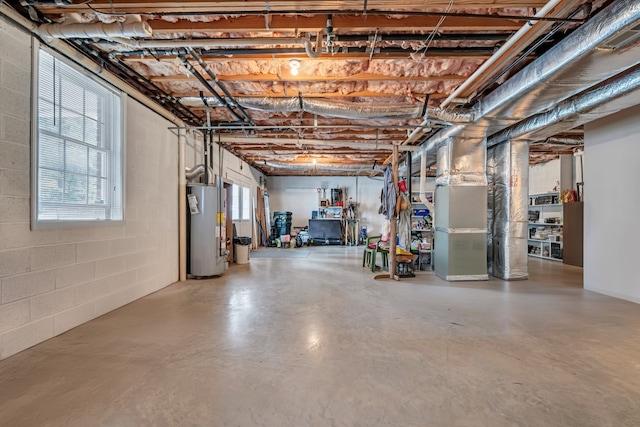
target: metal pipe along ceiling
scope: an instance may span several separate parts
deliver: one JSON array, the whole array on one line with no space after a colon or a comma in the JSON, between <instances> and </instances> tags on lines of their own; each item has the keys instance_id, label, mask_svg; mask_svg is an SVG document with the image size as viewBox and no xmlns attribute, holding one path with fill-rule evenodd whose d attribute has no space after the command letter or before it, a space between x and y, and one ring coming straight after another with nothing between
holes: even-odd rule
<instances>
[{"instance_id":1,"label":"metal pipe along ceiling","mask_svg":"<svg viewBox=\"0 0 640 427\"><path fill-rule=\"evenodd\" d=\"M333 165L311 164L291 164L276 162L264 161L264 165L272 168L296 171L308 171L310 172L315 170L339 172L347 172L362 173L367 172L376 173L380 173L384 170L378 166L370 167L359 167L349 166Z\"/></svg>"},{"instance_id":2,"label":"metal pipe along ceiling","mask_svg":"<svg viewBox=\"0 0 640 427\"><path fill-rule=\"evenodd\" d=\"M50 41L57 38L62 39L79 38L83 39L100 38L106 39L136 37L152 37L152 27L146 22L138 21L121 23L117 22L108 24L104 23L96 23L86 24L82 23L64 24L43 24L39 26L37 32L44 39Z\"/></svg>"},{"instance_id":3,"label":"metal pipe along ceiling","mask_svg":"<svg viewBox=\"0 0 640 427\"><path fill-rule=\"evenodd\" d=\"M570 128L574 127L579 123L588 121L613 113L612 109L606 108L606 104L640 89L640 64L631 71L618 78L589 90L566 100L557 105L553 110L535 115L489 137L487 141L488 146L494 146L507 140L520 138L539 130L544 129L554 124L563 122L564 120L571 119L566 126ZM573 139L563 139L554 137L549 139L549 143L558 143L570 145L577 145L581 143ZM587 117L580 117L600 106L604 106L602 113L598 115ZM559 131L555 127L553 131Z\"/></svg>"},{"instance_id":4,"label":"metal pipe along ceiling","mask_svg":"<svg viewBox=\"0 0 640 427\"><path fill-rule=\"evenodd\" d=\"M237 104L245 108L262 111L275 112L305 112L327 116L351 119L380 119L417 118L423 116L423 105L390 104L364 103L356 103L336 100L316 99L307 99L295 97L283 98L274 98L266 97L262 98L242 97L236 97ZM470 114L450 112L439 109L427 108L426 113L429 118L449 123L470 123L472 118ZM194 97L185 97L180 99L181 103L188 106L203 106L202 98ZM206 98L207 103L214 106L217 100Z\"/></svg>"},{"instance_id":5,"label":"metal pipe along ceiling","mask_svg":"<svg viewBox=\"0 0 640 427\"><path fill-rule=\"evenodd\" d=\"M640 20L640 0L621 0L608 6L593 18L499 87L474 107L476 119L471 125L456 125L442 130L425 141L422 146L424 152L430 152L452 137L480 137L496 133L515 123L496 119L508 117L528 117L546 110L552 111L558 101L570 97L635 65L640 54L640 43L612 53L611 49L597 49L600 45L634 25Z\"/></svg>"},{"instance_id":6,"label":"metal pipe along ceiling","mask_svg":"<svg viewBox=\"0 0 640 427\"><path fill-rule=\"evenodd\" d=\"M289 38L285 37L240 38L214 39L160 40L131 40L114 37L104 37L134 49L174 49L197 48L206 49L223 48L246 47L286 45L303 45L306 53L311 58L318 58L322 52L322 45L324 30L319 30L314 44L310 38L306 37Z\"/></svg>"}]
</instances>

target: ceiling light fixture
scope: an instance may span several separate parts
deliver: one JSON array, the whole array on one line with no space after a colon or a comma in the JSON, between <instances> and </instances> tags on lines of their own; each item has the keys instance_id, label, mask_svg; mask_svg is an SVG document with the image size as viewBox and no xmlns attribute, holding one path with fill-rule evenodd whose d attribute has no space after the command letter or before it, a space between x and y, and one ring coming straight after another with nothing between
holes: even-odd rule
<instances>
[{"instance_id":1,"label":"ceiling light fixture","mask_svg":"<svg viewBox=\"0 0 640 427\"><path fill-rule=\"evenodd\" d=\"M298 75L299 70L300 66L300 62L297 60L294 59L289 61L289 64L291 75L296 76Z\"/></svg>"}]
</instances>

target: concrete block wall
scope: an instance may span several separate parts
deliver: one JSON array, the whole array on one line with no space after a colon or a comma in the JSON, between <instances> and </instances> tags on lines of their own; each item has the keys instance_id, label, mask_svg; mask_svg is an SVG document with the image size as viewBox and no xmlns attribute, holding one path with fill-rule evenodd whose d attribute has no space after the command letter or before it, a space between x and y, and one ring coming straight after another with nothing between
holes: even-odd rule
<instances>
[{"instance_id":1,"label":"concrete block wall","mask_svg":"<svg viewBox=\"0 0 640 427\"><path fill-rule=\"evenodd\" d=\"M223 148L222 159L222 177L225 182L231 182L250 189L253 205L251 210L252 216L254 211L256 200L257 187L260 186L260 181L265 179L264 174L227 150ZM204 141L202 135L188 131L187 135L186 154L185 163L187 168L204 163L203 146ZM253 236L252 243L256 247L257 237L257 231L253 221L234 221L238 236ZM214 141L213 152L213 173L217 176L220 170L220 156L218 146ZM229 229L228 233L232 233Z\"/></svg>"},{"instance_id":2,"label":"concrete block wall","mask_svg":"<svg viewBox=\"0 0 640 427\"><path fill-rule=\"evenodd\" d=\"M178 280L178 157L177 137L166 129L173 124L131 99L127 100L126 139L126 224L117 226L30 231L30 116L31 38L0 18L0 360L166 286Z\"/></svg>"}]
</instances>

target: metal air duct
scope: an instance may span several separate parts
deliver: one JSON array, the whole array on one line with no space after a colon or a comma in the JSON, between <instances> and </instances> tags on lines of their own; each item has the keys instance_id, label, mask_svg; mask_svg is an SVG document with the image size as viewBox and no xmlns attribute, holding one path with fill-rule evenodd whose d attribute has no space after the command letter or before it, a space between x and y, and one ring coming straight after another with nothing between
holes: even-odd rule
<instances>
[{"instance_id":1,"label":"metal air duct","mask_svg":"<svg viewBox=\"0 0 640 427\"><path fill-rule=\"evenodd\" d=\"M122 23L117 22L108 24L99 22L87 24L83 23L63 24L43 24L38 27L37 32L45 41L49 42L55 39L69 39L73 38L88 39L98 38L107 39L113 39L135 37L152 37L152 28L147 22L141 21L131 21Z\"/></svg>"},{"instance_id":2,"label":"metal air duct","mask_svg":"<svg viewBox=\"0 0 640 427\"><path fill-rule=\"evenodd\" d=\"M294 171L306 171L310 172L315 170L331 172L340 172L363 173L368 172L374 174L382 173L384 169L378 166L370 167L359 167L339 165L305 164L292 164L264 161L263 165L273 168Z\"/></svg>"},{"instance_id":3,"label":"metal air duct","mask_svg":"<svg viewBox=\"0 0 640 427\"><path fill-rule=\"evenodd\" d=\"M492 243L488 247L492 275L505 280L524 279L528 278L528 261L527 257L528 233L528 193L529 149L527 141L511 141L489 149L487 155L492 184L489 200L489 226L490 232L489 239Z\"/></svg>"},{"instance_id":4,"label":"metal air duct","mask_svg":"<svg viewBox=\"0 0 640 427\"><path fill-rule=\"evenodd\" d=\"M303 45L306 53L310 58L317 58L321 56L322 52L322 45L324 30L320 30L317 35L315 43L308 37L298 37L292 38L282 37L240 38L195 39L177 40L134 40L120 39L121 36L115 35L111 37L103 37L117 42L130 48L141 49L171 49L200 48L205 49L224 48L287 45Z\"/></svg>"}]
</instances>

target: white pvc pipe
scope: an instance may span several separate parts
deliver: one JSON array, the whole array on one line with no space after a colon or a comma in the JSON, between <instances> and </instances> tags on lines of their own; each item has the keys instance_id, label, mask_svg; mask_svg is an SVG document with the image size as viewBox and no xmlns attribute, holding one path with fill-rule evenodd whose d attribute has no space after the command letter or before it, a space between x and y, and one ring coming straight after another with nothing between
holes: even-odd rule
<instances>
[{"instance_id":1,"label":"white pvc pipe","mask_svg":"<svg viewBox=\"0 0 640 427\"><path fill-rule=\"evenodd\" d=\"M179 271L179 281L185 281L187 276L187 259L186 252L187 248L186 205L186 177L185 168L186 146L186 131L183 129L179 129L178 132L179 157L178 162L179 186Z\"/></svg>"},{"instance_id":2,"label":"white pvc pipe","mask_svg":"<svg viewBox=\"0 0 640 427\"><path fill-rule=\"evenodd\" d=\"M532 27L534 21L528 21L512 36L508 39L506 43L487 60L450 95L441 103L440 108L443 109L455 99L459 97L460 93L465 90L509 49L529 32ZM420 136L422 129L428 126L428 119L426 119L412 132L402 144L405 145L414 142L416 138ZM563 0L551 0L533 16L538 17L544 17L550 11L558 5Z\"/></svg>"},{"instance_id":3,"label":"white pvc pipe","mask_svg":"<svg viewBox=\"0 0 640 427\"><path fill-rule=\"evenodd\" d=\"M444 108L448 105L473 83L474 83L477 78L484 74L487 69L491 66L516 43L522 39L531 29L537 21L533 19L526 23L514 34L507 40L505 44L486 61L470 76L466 79L464 83L457 88L454 92L441 103L440 107ZM546 5L533 16L542 18L560 3L563 0L551 0L545 4Z\"/></svg>"}]
</instances>

